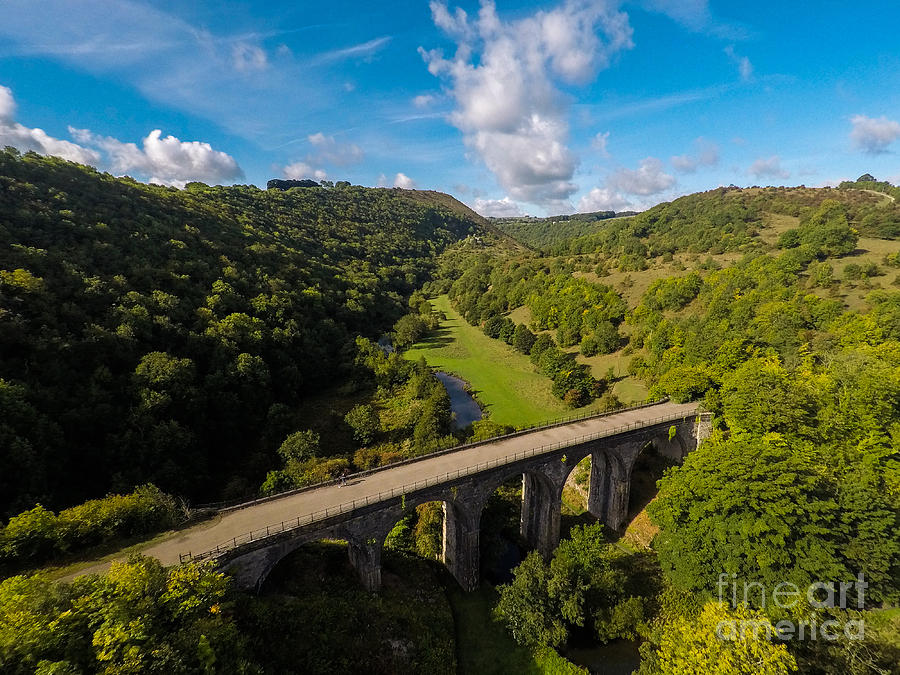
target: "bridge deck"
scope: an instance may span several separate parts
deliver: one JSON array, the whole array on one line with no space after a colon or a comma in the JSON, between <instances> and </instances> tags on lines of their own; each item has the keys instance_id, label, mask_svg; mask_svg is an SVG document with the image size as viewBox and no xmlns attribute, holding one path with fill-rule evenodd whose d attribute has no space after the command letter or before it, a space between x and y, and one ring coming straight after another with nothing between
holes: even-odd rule
<instances>
[{"instance_id":1,"label":"bridge deck","mask_svg":"<svg viewBox=\"0 0 900 675\"><path fill-rule=\"evenodd\" d=\"M387 469L352 479L344 486L330 485L274 499L224 513L214 519L175 533L171 537L148 546L141 553L158 559L165 565L178 564L180 554L206 552L235 538L246 537L249 531L309 516L325 509L337 509L354 500L363 500L428 479L483 463L497 461L524 451L571 441L575 444L580 437L608 433L629 426L650 426L664 419L674 419L695 415L698 403L677 404L668 402L652 406L628 410L602 417L591 418L498 440ZM108 566L108 562L80 570L77 574L99 572Z\"/></svg>"}]
</instances>

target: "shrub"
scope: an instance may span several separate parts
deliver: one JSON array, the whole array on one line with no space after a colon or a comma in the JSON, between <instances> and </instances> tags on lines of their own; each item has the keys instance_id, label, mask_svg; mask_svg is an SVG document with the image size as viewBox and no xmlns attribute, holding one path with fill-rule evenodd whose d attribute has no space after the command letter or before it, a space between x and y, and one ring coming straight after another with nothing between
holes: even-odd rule
<instances>
[{"instance_id":1,"label":"shrub","mask_svg":"<svg viewBox=\"0 0 900 675\"><path fill-rule=\"evenodd\" d=\"M167 529L177 524L182 517L175 500L152 485L144 485L125 495L114 494L101 499L89 501L62 511L57 515L38 504L32 509L12 517L0 533L0 562L5 568L16 569L40 565L65 553L70 553L117 538L139 535Z\"/></svg>"},{"instance_id":2,"label":"shrub","mask_svg":"<svg viewBox=\"0 0 900 675\"><path fill-rule=\"evenodd\" d=\"M373 441L381 429L381 423L377 412L370 404L365 404L356 406L348 412L344 418L346 422L353 430L354 439L362 445L368 445Z\"/></svg>"}]
</instances>

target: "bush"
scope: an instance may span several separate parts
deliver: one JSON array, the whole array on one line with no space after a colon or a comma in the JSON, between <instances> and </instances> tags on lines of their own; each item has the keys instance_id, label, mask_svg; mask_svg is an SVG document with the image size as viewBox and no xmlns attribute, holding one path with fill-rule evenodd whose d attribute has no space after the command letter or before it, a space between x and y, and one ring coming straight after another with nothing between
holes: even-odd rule
<instances>
[{"instance_id":1,"label":"bush","mask_svg":"<svg viewBox=\"0 0 900 675\"><path fill-rule=\"evenodd\" d=\"M73 552L120 537L128 537L167 529L177 524L182 517L174 499L152 485L144 485L125 495L110 495L102 499L92 500L62 511L57 515L38 504L32 509L11 518L0 534L0 562L5 568L16 569L40 565L63 554Z\"/></svg>"},{"instance_id":2,"label":"bush","mask_svg":"<svg viewBox=\"0 0 900 675\"><path fill-rule=\"evenodd\" d=\"M496 339L500 338L500 332L504 325L504 317L497 315L493 315L484 323L483 332L489 337Z\"/></svg>"},{"instance_id":3,"label":"bush","mask_svg":"<svg viewBox=\"0 0 900 675\"><path fill-rule=\"evenodd\" d=\"M531 349L530 356L531 362L536 365L539 363L540 358L544 351L551 347L556 347L556 343L551 335L545 333L538 336L537 337Z\"/></svg>"},{"instance_id":4,"label":"bush","mask_svg":"<svg viewBox=\"0 0 900 675\"><path fill-rule=\"evenodd\" d=\"M419 314L408 314L398 319L394 326L392 344L397 350L402 351L410 347L425 335L428 329L426 321Z\"/></svg>"},{"instance_id":5,"label":"bush","mask_svg":"<svg viewBox=\"0 0 900 675\"><path fill-rule=\"evenodd\" d=\"M354 439L362 445L368 445L373 441L381 429L381 423L377 412L370 404L365 404L356 406L348 412L344 418L346 422L353 430Z\"/></svg>"},{"instance_id":6,"label":"bush","mask_svg":"<svg viewBox=\"0 0 900 675\"><path fill-rule=\"evenodd\" d=\"M516 350L525 354L530 354L532 348L537 338L524 324L518 324L515 329L513 337L512 345Z\"/></svg>"},{"instance_id":7,"label":"bush","mask_svg":"<svg viewBox=\"0 0 900 675\"><path fill-rule=\"evenodd\" d=\"M777 243L778 248L785 249L795 248L800 245L801 242L799 233L797 229L789 229L781 234L778 238Z\"/></svg>"},{"instance_id":8,"label":"bush","mask_svg":"<svg viewBox=\"0 0 900 675\"><path fill-rule=\"evenodd\" d=\"M320 435L310 430L292 432L283 442L278 450L278 454L287 462L305 462L318 456L320 451Z\"/></svg>"},{"instance_id":9,"label":"bush","mask_svg":"<svg viewBox=\"0 0 900 675\"><path fill-rule=\"evenodd\" d=\"M583 355L587 357L592 357L599 353L599 347L598 340L593 333L582 338L580 345L580 350Z\"/></svg>"},{"instance_id":10,"label":"bush","mask_svg":"<svg viewBox=\"0 0 900 675\"><path fill-rule=\"evenodd\" d=\"M516 325L513 321L508 318L504 317L502 325L499 334L499 339L511 345L513 341Z\"/></svg>"}]
</instances>

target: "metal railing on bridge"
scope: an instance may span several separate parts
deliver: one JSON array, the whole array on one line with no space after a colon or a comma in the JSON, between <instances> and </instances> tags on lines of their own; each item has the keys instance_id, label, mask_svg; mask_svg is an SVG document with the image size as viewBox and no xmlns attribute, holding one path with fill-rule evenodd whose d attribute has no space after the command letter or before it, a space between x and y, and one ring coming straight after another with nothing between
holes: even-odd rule
<instances>
[{"instance_id":1,"label":"metal railing on bridge","mask_svg":"<svg viewBox=\"0 0 900 675\"><path fill-rule=\"evenodd\" d=\"M631 423L617 427L533 448L472 465L425 479L406 484L362 498L355 499L336 506L323 509L288 520L275 523L250 531L245 535L236 536L210 550L195 554L191 552L179 555L180 563L192 562L215 558L246 544L296 530L327 519L436 485L461 478L537 455L634 430L650 427L663 423L686 419L694 415L672 414Z\"/></svg>"},{"instance_id":2,"label":"metal railing on bridge","mask_svg":"<svg viewBox=\"0 0 900 675\"><path fill-rule=\"evenodd\" d=\"M570 423L605 417L662 404L669 401L668 396L628 406L602 411L593 411L575 415L563 416L540 422L533 425L518 427L515 431L481 440L464 443L452 442L442 446L438 445L423 454L391 462L369 469L346 475L348 481L392 468L480 445L486 444ZM341 479L335 478L329 480L296 488L291 488L259 498L237 499L197 505L192 508L201 511L208 510L221 511L242 508L339 483Z\"/></svg>"}]
</instances>

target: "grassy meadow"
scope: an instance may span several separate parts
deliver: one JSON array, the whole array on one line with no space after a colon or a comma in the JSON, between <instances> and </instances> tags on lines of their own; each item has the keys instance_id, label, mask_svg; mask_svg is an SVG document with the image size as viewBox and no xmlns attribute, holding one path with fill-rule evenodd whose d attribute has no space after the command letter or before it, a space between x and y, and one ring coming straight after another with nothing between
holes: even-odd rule
<instances>
[{"instance_id":1,"label":"grassy meadow","mask_svg":"<svg viewBox=\"0 0 900 675\"><path fill-rule=\"evenodd\" d=\"M478 329L468 324L452 307L447 296L440 296L432 301L436 310L443 312L447 318L436 333L405 352L404 357L415 361L423 357L430 366L456 375L468 382L473 393L494 422L515 426L526 426L570 414L574 412L552 394L550 379L538 372L527 357L500 341L489 338Z\"/></svg>"}]
</instances>

